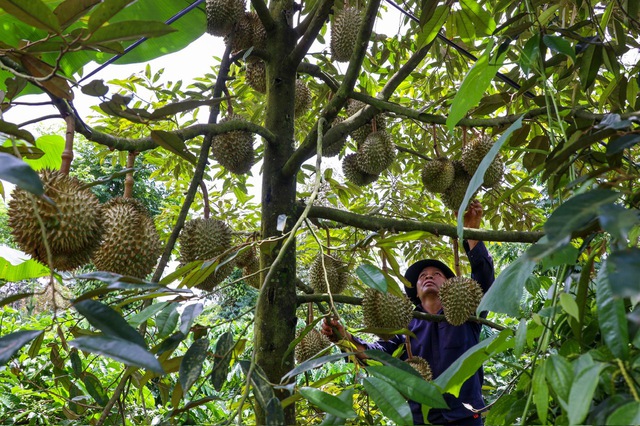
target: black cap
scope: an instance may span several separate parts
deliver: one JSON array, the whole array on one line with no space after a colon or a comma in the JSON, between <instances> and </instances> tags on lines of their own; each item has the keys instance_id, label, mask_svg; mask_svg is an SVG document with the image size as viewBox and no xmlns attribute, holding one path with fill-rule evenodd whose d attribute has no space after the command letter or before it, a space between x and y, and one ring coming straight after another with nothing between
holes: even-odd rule
<instances>
[{"instance_id":1,"label":"black cap","mask_svg":"<svg viewBox=\"0 0 640 426\"><path fill-rule=\"evenodd\" d=\"M421 303L417 296L417 292L416 285L420 274L425 267L436 267L442 271L447 279L455 277L455 273L445 264L439 260L431 259L423 259L412 264L406 271L404 276L412 285L412 287L405 286L405 292L409 298L414 304L418 305Z\"/></svg>"}]
</instances>

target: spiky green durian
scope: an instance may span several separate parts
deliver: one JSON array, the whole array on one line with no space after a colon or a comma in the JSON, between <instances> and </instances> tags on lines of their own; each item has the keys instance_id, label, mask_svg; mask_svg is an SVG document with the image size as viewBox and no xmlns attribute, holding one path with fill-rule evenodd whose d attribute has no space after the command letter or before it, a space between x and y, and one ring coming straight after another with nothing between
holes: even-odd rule
<instances>
[{"instance_id":1,"label":"spiky green durian","mask_svg":"<svg viewBox=\"0 0 640 426\"><path fill-rule=\"evenodd\" d=\"M379 177L379 175L375 175L369 174L359 169L356 153L346 155L343 159L342 164L342 169L346 179L358 186L364 186L376 181Z\"/></svg>"},{"instance_id":2,"label":"spiky green durian","mask_svg":"<svg viewBox=\"0 0 640 426\"><path fill-rule=\"evenodd\" d=\"M246 84L258 92L262 93L266 93L266 71L264 62L260 59L252 57L248 58L246 63L245 80Z\"/></svg>"},{"instance_id":3,"label":"spiky green durian","mask_svg":"<svg viewBox=\"0 0 640 426\"><path fill-rule=\"evenodd\" d=\"M360 170L371 175L378 175L392 164L396 155L396 148L388 133L384 131L378 131L369 134L365 140L361 145L357 152L357 163Z\"/></svg>"},{"instance_id":4,"label":"spiky green durian","mask_svg":"<svg viewBox=\"0 0 640 426\"><path fill-rule=\"evenodd\" d=\"M311 92L307 85L301 80L296 80L295 85L294 113L294 117L299 117L303 115L311 108L312 103L312 99Z\"/></svg>"},{"instance_id":5,"label":"spiky green durian","mask_svg":"<svg viewBox=\"0 0 640 426\"><path fill-rule=\"evenodd\" d=\"M447 280L440 288L439 295L447 322L455 326L463 325L475 312L482 298L483 294L481 287L475 280L465 277L454 277Z\"/></svg>"},{"instance_id":6,"label":"spiky green durian","mask_svg":"<svg viewBox=\"0 0 640 426\"><path fill-rule=\"evenodd\" d=\"M100 203L90 190L82 188L82 183L76 178L63 174L59 171L45 169L39 174L44 187L44 194L51 199L53 203L46 202L42 197L34 197L27 191L17 188L13 191L8 210L9 224L14 239L20 249L44 264L48 264L47 255L40 219L46 233L46 240L51 251L52 259L51 268L59 270L71 270L90 262L91 253L98 247L103 229L103 217Z\"/></svg>"},{"instance_id":7,"label":"spiky green durian","mask_svg":"<svg viewBox=\"0 0 640 426\"><path fill-rule=\"evenodd\" d=\"M405 296L399 297L389 293L384 293L368 287L365 291L362 303L363 309L363 317L364 323L367 328L384 328L394 330L406 329L411 321L413 311L415 307L413 303ZM385 340L391 339L394 335L382 333L375 333L379 338Z\"/></svg>"},{"instance_id":8,"label":"spiky green durian","mask_svg":"<svg viewBox=\"0 0 640 426\"><path fill-rule=\"evenodd\" d=\"M421 176L422 182L426 190L433 193L443 193L450 187L453 182L455 171L453 163L448 159L444 157L434 159L430 160L425 163L421 171Z\"/></svg>"},{"instance_id":9,"label":"spiky green durian","mask_svg":"<svg viewBox=\"0 0 640 426\"><path fill-rule=\"evenodd\" d=\"M362 14L356 7L346 7L335 15L334 23L331 27L330 42L330 47L332 59L339 62L348 62L355 48L358 34L362 19Z\"/></svg>"},{"instance_id":10,"label":"spiky green durian","mask_svg":"<svg viewBox=\"0 0 640 426\"><path fill-rule=\"evenodd\" d=\"M463 149L461 158L463 167L471 177L478 168L479 164L488 153L494 144L492 139L488 136L484 136L474 140ZM483 177L483 186L489 188L498 184L502 178L504 173L504 164L499 153L487 169Z\"/></svg>"},{"instance_id":11,"label":"spiky green durian","mask_svg":"<svg viewBox=\"0 0 640 426\"><path fill-rule=\"evenodd\" d=\"M255 255L243 266L243 278L247 284L257 289L260 289L262 283L259 271L260 271L260 261L259 256Z\"/></svg>"},{"instance_id":12,"label":"spiky green durian","mask_svg":"<svg viewBox=\"0 0 640 426\"><path fill-rule=\"evenodd\" d=\"M414 368L425 380L430 381L433 379L432 372L431 368L427 360L421 357L413 356L405 361Z\"/></svg>"},{"instance_id":13,"label":"spiky green durian","mask_svg":"<svg viewBox=\"0 0 640 426\"><path fill-rule=\"evenodd\" d=\"M231 32L234 26L242 17L245 11L245 0L206 0L207 32L215 36L225 36Z\"/></svg>"},{"instance_id":14,"label":"spiky green durian","mask_svg":"<svg viewBox=\"0 0 640 426\"><path fill-rule=\"evenodd\" d=\"M327 337L315 329L311 329L296 346L294 354L297 362L301 363L311 358L331 345L331 344ZM300 337L301 330L298 332L296 337Z\"/></svg>"},{"instance_id":15,"label":"spiky green durian","mask_svg":"<svg viewBox=\"0 0 640 426\"><path fill-rule=\"evenodd\" d=\"M235 23L232 30L226 38L225 36L225 43L231 44L232 52L234 54L252 47L259 48L265 48L266 32L258 16L255 12L245 12L241 18Z\"/></svg>"},{"instance_id":16,"label":"spiky green durian","mask_svg":"<svg viewBox=\"0 0 640 426\"><path fill-rule=\"evenodd\" d=\"M472 177L465 171L460 161L454 159L453 163L455 171L453 181L446 191L442 193L441 198L446 207L450 208L451 210L458 211L466 193L468 187Z\"/></svg>"},{"instance_id":17,"label":"spiky green durian","mask_svg":"<svg viewBox=\"0 0 640 426\"><path fill-rule=\"evenodd\" d=\"M254 162L255 156L253 146L253 134L245 131L233 131L213 137L211 148L211 153L214 159L221 165L233 173L238 174L244 174L249 172ZM233 114L226 117L219 122L222 123L233 120L240 120L244 121L243 117Z\"/></svg>"},{"instance_id":18,"label":"spiky green durian","mask_svg":"<svg viewBox=\"0 0 640 426\"><path fill-rule=\"evenodd\" d=\"M485 172L483 179L483 186L487 188L491 188L497 186L503 178L504 174L504 162L499 154L491 163Z\"/></svg>"},{"instance_id":19,"label":"spiky green durian","mask_svg":"<svg viewBox=\"0 0 640 426\"><path fill-rule=\"evenodd\" d=\"M344 276L347 266L343 261L330 255L325 254L324 256L318 255L311 264L309 271L309 283L316 293L327 293L327 281L332 294L338 294L344 291L348 282L348 278ZM325 269L326 271L326 281L325 278ZM323 258L324 260L324 269L323 266Z\"/></svg>"},{"instance_id":20,"label":"spiky green durian","mask_svg":"<svg viewBox=\"0 0 640 426\"><path fill-rule=\"evenodd\" d=\"M199 260L212 260L217 258L223 253L231 247L232 236L232 232L228 225L223 221L211 218L205 219L199 218L188 221L185 225L180 235L180 261L182 265ZM210 291L232 272L235 267L235 262L232 261L226 262L226 259L219 259L220 263L215 271L208 276L204 281L196 286L201 289Z\"/></svg>"},{"instance_id":21,"label":"spiky green durian","mask_svg":"<svg viewBox=\"0 0 640 426\"><path fill-rule=\"evenodd\" d=\"M97 269L135 277L143 278L152 271L161 252L161 246L160 239L153 220L149 215L145 207L136 199L118 197L110 200L103 206L104 222L104 230L100 246L92 255L92 260Z\"/></svg>"}]
</instances>

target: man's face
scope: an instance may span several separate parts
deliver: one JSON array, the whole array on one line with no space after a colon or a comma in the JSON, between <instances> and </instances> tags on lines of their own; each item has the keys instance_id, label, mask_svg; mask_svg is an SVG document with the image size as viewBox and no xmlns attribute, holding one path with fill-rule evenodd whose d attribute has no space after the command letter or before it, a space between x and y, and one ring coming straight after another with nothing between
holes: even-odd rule
<instances>
[{"instance_id":1,"label":"man's face","mask_svg":"<svg viewBox=\"0 0 640 426\"><path fill-rule=\"evenodd\" d=\"M422 300L422 296L426 294L438 294L441 287L447 279L443 272L437 267L428 266L422 270L418 278L416 286L417 288L417 297Z\"/></svg>"}]
</instances>

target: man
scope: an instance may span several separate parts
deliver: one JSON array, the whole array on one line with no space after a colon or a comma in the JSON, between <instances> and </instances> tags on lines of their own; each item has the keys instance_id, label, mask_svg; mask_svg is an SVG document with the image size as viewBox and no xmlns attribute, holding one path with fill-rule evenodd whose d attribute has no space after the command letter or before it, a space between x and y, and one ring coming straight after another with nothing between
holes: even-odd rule
<instances>
[{"instance_id":1,"label":"man","mask_svg":"<svg viewBox=\"0 0 640 426\"><path fill-rule=\"evenodd\" d=\"M435 379L467 350L478 343L481 327L478 323L469 321L459 326L453 326L446 322L435 322L420 320L413 318L408 327L417 337L410 339L412 355L427 359ZM415 304L418 311L433 314L443 314L442 307L439 297L439 290L447 279L455 276L454 272L445 264L435 259L425 259L412 264L405 273L405 277L413 286L404 288L407 295ZM450 409L430 409L428 419L431 424L483 425L481 416L464 407L463 402L477 409L485 407L481 391L483 379L482 367L463 384L458 399L450 394L443 395ZM471 277L477 281L485 293L494 281L494 269L492 259L482 241L466 240L462 243L471 265ZM391 354L405 342L405 335L399 335L388 341L380 341L369 344L350 334L335 320L330 324L325 320L322 325L322 331L331 341L337 341L338 337L333 332L333 325L341 336L355 345L358 351L369 349L377 349ZM483 210L480 203L474 199L464 217L464 226L468 228L478 228L481 222ZM415 424L425 424L420 403L409 401ZM407 358L406 351L402 357Z\"/></svg>"}]
</instances>

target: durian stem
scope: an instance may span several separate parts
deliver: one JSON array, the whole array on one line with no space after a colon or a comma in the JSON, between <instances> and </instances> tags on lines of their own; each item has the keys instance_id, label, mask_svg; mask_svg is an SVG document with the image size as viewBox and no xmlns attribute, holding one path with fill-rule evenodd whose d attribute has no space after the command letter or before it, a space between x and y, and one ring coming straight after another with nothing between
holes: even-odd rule
<instances>
[{"instance_id":1,"label":"durian stem","mask_svg":"<svg viewBox=\"0 0 640 426\"><path fill-rule=\"evenodd\" d=\"M133 198L133 189L134 185L133 170L127 172L125 179L124 190L124 198ZM135 159L138 154L134 151L130 151L128 155L127 162L127 169L133 169L135 163Z\"/></svg>"},{"instance_id":2,"label":"durian stem","mask_svg":"<svg viewBox=\"0 0 640 426\"><path fill-rule=\"evenodd\" d=\"M414 358L412 353L410 340L409 336L406 336L405 334L405 345L407 353L408 359Z\"/></svg>"},{"instance_id":3,"label":"durian stem","mask_svg":"<svg viewBox=\"0 0 640 426\"><path fill-rule=\"evenodd\" d=\"M75 118L70 114L65 116L66 126L65 143L65 147L63 152L61 156L62 158L62 162L60 172L64 175L68 175L70 170L71 163L74 157L73 150L73 146L75 130Z\"/></svg>"},{"instance_id":4,"label":"durian stem","mask_svg":"<svg viewBox=\"0 0 640 426\"><path fill-rule=\"evenodd\" d=\"M210 217L210 206L209 202L208 191L206 185L203 180L200 180L199 185L202 192L204 209L203 214L204 218L207 219Z\"/></svg>"},{"instance_id":5,"label":"durian stem","mask_svg":"<svg viewBox=\"0 0 640 426\"><path fill-rule=\"evenodd\" d=\"M454 266L456 275L459 276L461 275L460 263L459 248L459 243L457 238L454 238L453 241L454 261Z\"/></svg>"},{"instance_id":6,"label":"durian stem","mask_svg":"<svg viewBox=\"0 0 640 426\"><path fill-rule=\"evenodd\" d=\"M433 147L436 158L440 158L441 156L438 142L437 137L437 128L435 124L433 124L432 127Z\"/></svg>"},{"instance_id":7,"label":"durian stem","mask_svg":"<svg viewBox=\"0 0 640 426\"><path fill-rule=\"evenodd\" d=\"M313 307L313 303L311 302L310 301L307 305L307 321L306 325L308 325L312 323L314 318Z\"/></svg>"},{"instance_id":8,"label":"durian stem","mask_svg":"<svg viewBox=\"0 0 640 426\"><path fill-rule=\"evenodd\" d=\"M462 126L461 128L462 134L462 144L463 150L467 145L467 128L466 126Z\"/></svg>"}]
</instances>

